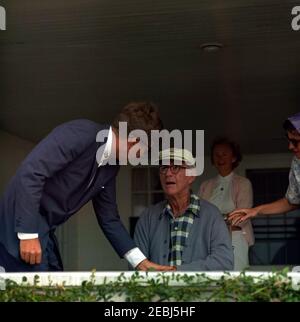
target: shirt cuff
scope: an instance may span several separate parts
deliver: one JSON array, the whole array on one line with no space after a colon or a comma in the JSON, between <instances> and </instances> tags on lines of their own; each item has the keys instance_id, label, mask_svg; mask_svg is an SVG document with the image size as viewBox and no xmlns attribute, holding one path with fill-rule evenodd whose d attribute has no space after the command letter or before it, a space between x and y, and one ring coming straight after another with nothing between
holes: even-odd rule
<instances>
[{"instance_id":1,"label":"shirt cuff","mask_svg":"<svg viewBox=\"0 0 300 322\"><path fill-rule=\"evenodd\" d=\"M38 238L38 233L33 233L31 234L27 233L19 233L17 234L19 239L21 240L25 240L34 239Z\"/></svg>"},{"instance_id":2,"label":"shirt cuff","mask_svg":"<svg viewBox=\"0 0 300 322\"><path fill-rule=\"evenodd\" d=\"M125 258L129 263L132 267L136 268L142 261L146 259L145 255L141 252L139 248L136 247L127 252L124 256Z\"/></svg>"}]
</instances>

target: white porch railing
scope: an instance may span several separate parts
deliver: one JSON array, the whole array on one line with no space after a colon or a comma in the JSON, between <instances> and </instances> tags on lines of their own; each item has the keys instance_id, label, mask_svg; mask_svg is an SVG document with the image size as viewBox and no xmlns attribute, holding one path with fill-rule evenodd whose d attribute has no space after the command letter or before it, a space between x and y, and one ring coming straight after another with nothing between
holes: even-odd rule
<instances>
[{"instance_id":1,"label":"white porch railing","mask_svg":"<svg viewBox=\"0 0 300 322\"><path fill-rule=\"evenodd\" d=\"M105 282L117 281L121 274L122 273L125 279L130 279L135 272L122 272L118 271L119 272L44 272L22 273L0 273L0 280L9 279L14 281L19 284L23 282L23 277L26 277L26 283L33 285L35 280L35 276L39 275L39 286L57 285L74 286L80 286L85 281L90 281L92 276L95 285L99 285ZM185 285L180 278L178 282L176 280L176 276L184 276L182 275L194 276L197 274L203 274L213 279L219 279L223 276L230 278L238 277L241 273L237 272L231 272L227 273L221 272L167 272L163 273L159 272L139 272L139 276L141 277L141 283L151 279L159 278L163 274L167 276L175 276L170 280L170 285ZM245 275L255 278L267 278L276 273L270 272L246 272ZM290 272L286 275L291 278L293 285L297 286L300 281L300 272Z\"/></svg>"}]
</instances>

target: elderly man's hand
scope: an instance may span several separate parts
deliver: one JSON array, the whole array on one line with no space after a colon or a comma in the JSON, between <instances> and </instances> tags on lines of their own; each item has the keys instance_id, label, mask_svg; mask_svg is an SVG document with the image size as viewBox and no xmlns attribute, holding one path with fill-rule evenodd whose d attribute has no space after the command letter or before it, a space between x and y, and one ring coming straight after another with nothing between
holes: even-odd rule
<instances>
[{"instance_id":1,"label":"elderly man's hand","mask_svg":"<svg viewBox=\"0 0 300 322\"><path fill-rule=\"evenodd\" d=\"M244 208L245 209L238 209L229 214L228 219L228 220L231 224L233 226L243 223L245 220L249 219L258 215L258 211L256 208L252 208L248 209Z\"/></svg>"},{"instance_id":2,"label":"elderly man's hand","mask_svg":"<svg viewBox=\"0 0 300 322\"><path fill-rule=\"evenodd\" d=\"M155 270L156 271L175 271L177 267L171 266L160 265L152 262L147 259L146 259L142 261L137 267L138 270L143 271Z\"/></svg>"},{"instance_id":3,"label":"elderly man's hand","mask_svg":"<svg viewBox=\"0 0 300 322\"><path fill-rule=\"evenodd\" d=\"M41 263L42 253L40 242L38 238L35 239L21 240L20 241L20 254L22 259L27 263L32 265L39 264Z\"/></svg>"}]
</instances>

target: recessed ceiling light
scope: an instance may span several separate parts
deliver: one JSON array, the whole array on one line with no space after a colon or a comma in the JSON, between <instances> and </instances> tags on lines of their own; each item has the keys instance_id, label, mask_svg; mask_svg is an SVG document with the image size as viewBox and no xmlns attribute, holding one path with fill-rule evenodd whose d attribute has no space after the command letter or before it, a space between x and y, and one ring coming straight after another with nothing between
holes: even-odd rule
<instances>
[{"instance_id":1,"label":"recessed ceiling light","mask_svg":"<svg viewBox=\"0 0 300 322\"><path fill-rule=\"evenodd\" d=\"M205 43L200 46L201 49L206 52L216 52L220 50L224 47L223 44L215 42L211 42L213 43Z\"/></svg>"}]
</instances>

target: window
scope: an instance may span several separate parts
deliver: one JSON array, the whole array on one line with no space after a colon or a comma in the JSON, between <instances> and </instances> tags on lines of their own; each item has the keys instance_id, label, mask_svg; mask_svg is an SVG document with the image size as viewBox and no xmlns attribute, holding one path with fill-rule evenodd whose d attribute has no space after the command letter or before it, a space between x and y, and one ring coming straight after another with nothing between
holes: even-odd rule
<instances>
[{"instance_id":1,"label":"window","mask_svg":"<svg viewBox=\"0 0 300 322\"><path fill-rule=\"evenodd\" d=\"M159 172L158 167L136 167L132 169L132 176L131 174L132 182L132 212L133 216L130 219L130 233L133 237L134 229L135 225L140 215L145 209L151 205L159 202L163 200L164 196L159 177Z\"/></svg>"},{"instance_id":2,"label":"window","mask_svg":"<svg viewBox=\"0 0 300 322\"><path fill-rule=\"evenodd\" d=\"M300 254L299 250L300 244L300 214L298 210L281 215L261 216L252 220L255 237L255 245L250 249L250 265L292 265L300 263ZM247 177L252 181L254 196L254 206L264 203L271 202L281 198L285 195L288 185L288 180L289 168L282 169L263 169L247 170Z\"/></svg>"}]
</instances>

